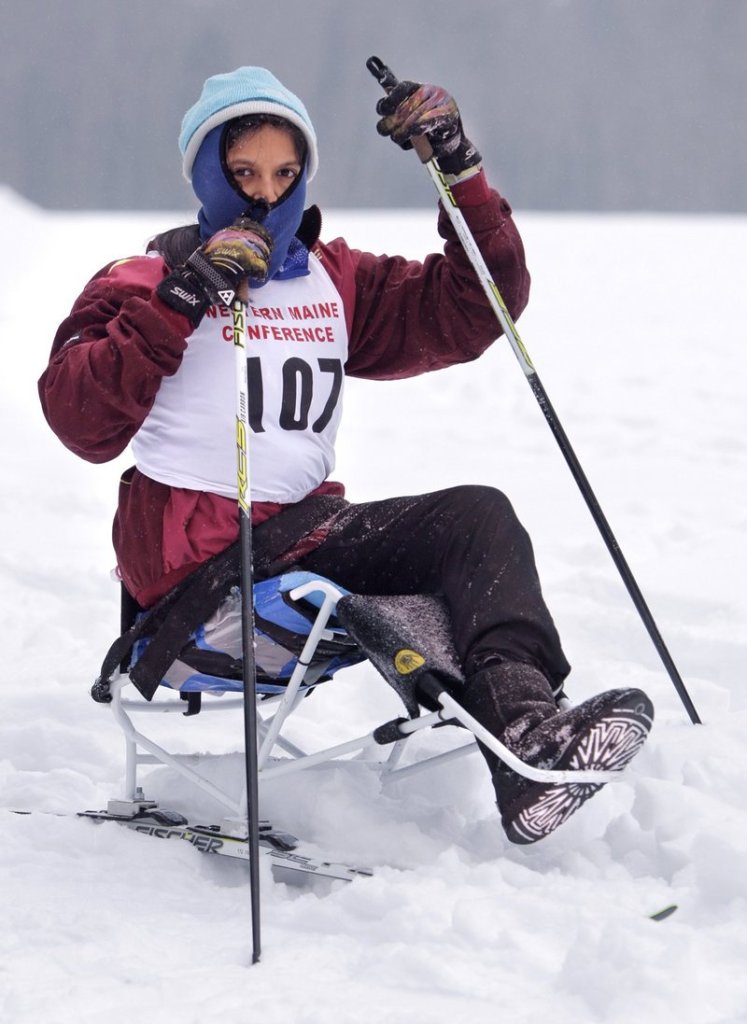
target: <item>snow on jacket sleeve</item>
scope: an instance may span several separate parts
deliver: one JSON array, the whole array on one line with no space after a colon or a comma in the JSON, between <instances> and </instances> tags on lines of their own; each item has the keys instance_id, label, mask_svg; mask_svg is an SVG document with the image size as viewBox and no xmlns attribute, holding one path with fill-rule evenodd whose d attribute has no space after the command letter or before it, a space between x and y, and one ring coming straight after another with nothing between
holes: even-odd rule
<instances>
[{"instance_id":1,"label":"snow on jacket sleeve","mask_svg":"<svg viewBox=\"0 0 747 1024\"><path fill-rule=\"evenodd\" d=\"M187 319L162 303L152 291L167 271L161 258L144 256L120 261L104 268L88 284L54 338L49 365L38 383L43 412L56 435L72 452L97 464L113 459L123 451L150 411L163 376L173 375L179 367L192 329Z\"/></svg>"},{"instance_id":2,"label":"snow on jacket sleeve","mask_svg":"<svg viewBox=\"0 0 747 1024\"><path fill-rule=\"evenodd\" d=\"M341 240L330 243L333 264L337 259L344 296L346 280L354 272L354 305L350 327L350 346L346 374L373 379L400 379L476 359L503 332L445 211L440 208L438 230L445 240L444 253L428 255L422 263L398 257L377 256L347 249ZM483 172L454 188L458 205L512 316L517 319L528 301L530 279L525 262L523 245L506 200L488 186Z\"/></svg>"}]
</instances>

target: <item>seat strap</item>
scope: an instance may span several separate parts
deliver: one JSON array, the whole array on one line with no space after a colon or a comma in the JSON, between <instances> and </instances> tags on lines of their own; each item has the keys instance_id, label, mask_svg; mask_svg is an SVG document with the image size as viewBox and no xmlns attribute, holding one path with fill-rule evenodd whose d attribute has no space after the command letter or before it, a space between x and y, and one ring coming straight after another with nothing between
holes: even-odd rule
<instances>
[{"instance_id":1,"label":"seat strap","mask_svg":"<svg viewBox=\"0 0 747 1024\"><path fill-rule=\"evenodd\" d=\"M165 674L198 626L213 615L232 588L240 583L240 548L238 541L201 565L143 615L113 643L106 655L94 689L98 699L106 699L106 688L120 664L128 660L135 644L139 639L150 638L150 643L130 672L130 679L144 698L151 700ZM284 552L290 550L301 538L323 526L348 504L344 498L331 495L314 495L285 509L253 529L253 576L256 581L267 578L269 568L274 569Z\"/></svg>"}]
</instances>

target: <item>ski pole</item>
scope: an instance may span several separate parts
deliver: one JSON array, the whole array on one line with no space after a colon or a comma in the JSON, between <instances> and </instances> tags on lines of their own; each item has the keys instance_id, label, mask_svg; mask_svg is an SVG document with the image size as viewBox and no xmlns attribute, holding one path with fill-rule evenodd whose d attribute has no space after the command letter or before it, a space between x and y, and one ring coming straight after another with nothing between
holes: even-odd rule
<instances>
[{"instance_id":1,"label":"ski pole","mask_svg":"<svg viewBox=\"0 0 747 1024\"><path fill-rule=\"evenodd\" d=\"M250 871L250 889L252 936L252 963L258 963L261 953L261 940L259 860L258 767L256 693L256 665L254 651L254 619L251 507L249 459L249 419L246 338L245 323L246 307L244 302L237 298L232 305L233 340L235 353L236 403L237 482L240 535L240 581L242 617L244 736L247 806L248 847Z\"/></svg>"},{"instance_id":2,"label":"ski pole","mask_svg":"<svg viewBox=\"0 0 747 1024\"><path fill-rule=\"evenodd\" d=\"M498 321L515 354L617 568L638 613L693 724L699 724L701 720L635 579L535 369L498 288L494 281L426 137L412 138L413 147L428 171L444 208L474 269ZM372 56L365 65L385 91L389 92L399 83L393 73L378 57Z\"/></svg>"}]
</instances>

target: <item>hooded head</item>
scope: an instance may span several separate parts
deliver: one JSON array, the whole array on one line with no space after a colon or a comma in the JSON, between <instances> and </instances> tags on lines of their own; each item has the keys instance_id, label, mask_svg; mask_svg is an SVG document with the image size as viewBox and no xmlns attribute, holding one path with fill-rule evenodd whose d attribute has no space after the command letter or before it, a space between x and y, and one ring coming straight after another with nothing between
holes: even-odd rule
<instances>
[{"instance_id":1,"label":"hooded head","mask_svg":"<svg viewBox=\"0 0 747 1024\"><path fill-rule=\"evenodd\" d=\"M244 214L262 222L274 239L273 255L268 279L306 273L306 263L298 249L301 244L295 237L303 215L307 182L315 175L318 164L317 140L309 115L301 101L263 67L241 67L235 71L211 77L205 83L199 100L184 116L179 141L184 173L201 203L198 219L203 240ZM225 140L228 124L238 118L257 114L268 114L281 117L300 131L306 143L305 167L293 186L273 206L253 203L228 174L225 163Z\"/></svg>"}]
</instances>

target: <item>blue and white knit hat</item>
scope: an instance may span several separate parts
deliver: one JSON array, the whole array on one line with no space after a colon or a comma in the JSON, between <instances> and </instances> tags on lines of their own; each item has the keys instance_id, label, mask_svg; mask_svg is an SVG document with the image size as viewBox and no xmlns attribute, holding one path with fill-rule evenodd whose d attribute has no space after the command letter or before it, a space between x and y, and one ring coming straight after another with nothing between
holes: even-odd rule
<instances>
[{"instance_id":1,"label":"blue and white knit hat","mask_svg":"<svg viewBox=\"0 0 747 1024\"><path fill-rule=\"evenodd\" d=\"M301 130L308 146L307 179L312 180L318 166L318 155L316 134L304 104L270 72L262 67L243 66L232 72L213 76L205 81L200 99L188 110L183 119L179 140L179 147L183 157L183 171L187 180L192 181L192 167L203 140L213 128L235 118L250 114L267 113L283 117Z\"/></svg>"}]
</instances>

